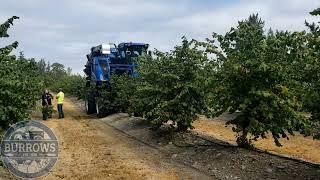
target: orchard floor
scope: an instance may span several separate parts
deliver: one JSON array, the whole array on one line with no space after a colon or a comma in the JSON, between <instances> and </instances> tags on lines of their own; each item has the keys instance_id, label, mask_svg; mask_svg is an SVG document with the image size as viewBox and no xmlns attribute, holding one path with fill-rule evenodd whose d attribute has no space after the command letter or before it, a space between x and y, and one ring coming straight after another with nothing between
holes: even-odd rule
<instances>
[{"instance_id":1,"label":"orchard floor","mask_svg":"<svg viewBox=\"0 0 320 180\"><path fill-rule=\"evenodd\" d=\"M171 158L157 150L143 144L108 126L103 122L99 120L94 116L88 116L77 106L66 98L64 106L65 118L61 120L54 118L47 121L41 121L51 128L58 138L59 142L59 159L53 170L45 177L41 178L42 179L113 179L175 179L210 179L213 178L190 167L171 161ZM0 179L8 179L8 177L15 179L6 172L0 174ZM40 113L33 118L40 119ZM55 113L54 117L58 117Z\"/></svg>"},{"instance_id":2,"label":"orchard floor","mask_svg":"<svg viewBox=\"0 0 320 180\"><path fill-rule=\"evenodd\" d=\"M282 147L277 147L274 142L272 136L267 136L267 139L259 139L258 141L254 142L254 146L259 149L270 152L271 153L289 157L318 164L320 165L320 140L315 140L311 137L305 137L299 134L294 135L296 136L289 136L289 140L285 139L280 140ZM220 140L225 141L231 144L236 144L236 134L232 130L232 126L225 127L225 122L233 117L233 115L226 114L214 119L201 118L194 122L194 131L198 133L208 135Z\"/></svg>"},{"instance_id":3,"label":"orchard floor","mask_svg":"<svg viewBox=\"0 0 320 180\"><path fill-rule=\"evenodd\" d=\"M201 172L210 175L214 179L298 179L320 179L320 166L316 165L312 165L268 154L236 147L232 146L224 145L223 142L213 138L203 138L192 131L190 132L175 135L173 139L167 136L171 135L164 136L162 132L154 132L150 130L144 120L140 118L129 117L125 114L119 113L120 114L115 114L102 119L101 120L110 126L147 145L159 150L161 152L167 154L174 161L194 168Z\"/></svg>"},{"instance_id":4,"label":"orchard floor","mask_svg":"<svg viewBox=\"0 0 320 180\"><path fill-rule=\"evenodd\" d=\"M315 166L267 154L235 147L220 145L197 136L193 131L182 134L178 134L171 140L168 135L163 137L163 132L157 133L150 130L143 119L139 118L130 117L126 114L119 113L100 119L93 116L86 115L81 108L82 103L71 99L66 99L64 107L66 116L64 120L52 119L44 122L53 130L58 137L59 141L60 149L59 159L55 167L47 176L41 179L170 179L272 179L319 179L320 175L320 166ZM9 175L7 173L0 171L0 178L8 179ZM40 119L39 115L34 118Z\"/></svg>"}]
</instances>

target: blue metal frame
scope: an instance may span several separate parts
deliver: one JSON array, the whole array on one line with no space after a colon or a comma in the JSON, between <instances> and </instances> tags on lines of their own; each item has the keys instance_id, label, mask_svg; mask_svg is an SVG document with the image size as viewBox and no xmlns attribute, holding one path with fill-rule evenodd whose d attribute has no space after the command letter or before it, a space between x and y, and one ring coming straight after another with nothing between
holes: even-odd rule
<instances>
[{"instance_id":1,"label":"blue metal frame","mask_svg":"<svg viewBox=\"0 0 320 180\"><path fill-rule=\"evenodd\" d=\"M110 58L106 57L98 57L100 56L93 58L93 66L91 67L94 74L95 75L93 80L96 81L100 81L104 82L106 81L110 81L110 70L111 70L109 62L110 60ZM100 65L101 63L102 62L106 62L107 68L107 74L105 74L105 72ZM97 69L94 69L95 68Z\"/></svg>"},{"instance_id":2,"label":"blue metal frame","mask_svg":"<svg viewBox=\"0 0 320 180\"><path fill-rule=\"evenodd\" d=\"M130 42L128 43L120 43L117 48L115 52L114 50L111 55L104 55L96 56L92 58L91 71L91 81L95 81L99 84L101 84L104 82L108 82L110 81L111 73L117 73L118 70L126 72L136 78L137 74L134 70L138 65L135 63L128 63L127 60L127 55L125 54L126 57L121 57L120 54L122 52L126 53L127 50L133 47L142 48L144 48L144 50L148 50L149 44L141 43L134 43ZM106 66L107 70L107 74L106 75L106 71L100 66L104 63ZM125 62L122 64L118 62L120 62Z\"/></svg>"}]
</instances>

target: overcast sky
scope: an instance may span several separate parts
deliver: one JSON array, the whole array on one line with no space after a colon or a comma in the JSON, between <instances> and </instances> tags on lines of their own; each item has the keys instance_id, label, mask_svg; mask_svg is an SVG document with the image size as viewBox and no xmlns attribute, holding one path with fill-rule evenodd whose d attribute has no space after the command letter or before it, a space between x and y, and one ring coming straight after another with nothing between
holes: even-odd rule
<instances>
[{"instance_id":1,"label":"overcast sky","mask_svg":"<svg viewBox=\"0 0 320 180\"><path fill-rule=\"evenodd\" d=\"M17 52L23 51L26 57L43 58L50 61L63 63L67 67L71 67L75 73L81 73L86 60L85 56L91 47L106 42L119 43L124 41L143 42L151 44L151 49L156 48L164 51L172 49L184 34L189 38L203 39L210 36L212 32L225 33L240 20L247 18L251 13L259 13L262 19L266 21L266 29L270 28L284 30L304 30L304 20L314 21L315 19L309 16L308 12L320 6L320 0L214 0L92 0L1 0L0 13L0 22L4 22L9 17L15 15L20 17L9 31L11 37L0 41L0 47L15 40L20 43Z\"/></svg>"}]
</instances>

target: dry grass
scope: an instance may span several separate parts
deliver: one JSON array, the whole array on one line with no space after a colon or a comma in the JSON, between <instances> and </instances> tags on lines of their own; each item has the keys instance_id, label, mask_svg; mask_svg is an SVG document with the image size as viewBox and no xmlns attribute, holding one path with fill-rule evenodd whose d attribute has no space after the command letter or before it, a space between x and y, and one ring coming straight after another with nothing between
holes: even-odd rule
<instances>
[{"instance_id":1,"label":"dry grass","mask_svg":"<svg viewBox=\"0 0 320 180\"><path fill-rule=\"evenodd\" d=\"M315 163L320 164L320 140L313 140L312 137L305 137L299 134L289 137L290 140L284 139L279 140L283 146L281 147L277 147L274 142L271 136L266 139L260 139L256 142L254 142L255 147L262 150L266 150L270 152L275 154L279 154L292 157L297 159L301 159L306 161ZM219 120L213 120L202 118L194 122L193 126L195 127L194 131L205 134L230 143L235 144L236 142L236 138L231 126L225 127L225 121Z\"/></svg>"}]
</instances>

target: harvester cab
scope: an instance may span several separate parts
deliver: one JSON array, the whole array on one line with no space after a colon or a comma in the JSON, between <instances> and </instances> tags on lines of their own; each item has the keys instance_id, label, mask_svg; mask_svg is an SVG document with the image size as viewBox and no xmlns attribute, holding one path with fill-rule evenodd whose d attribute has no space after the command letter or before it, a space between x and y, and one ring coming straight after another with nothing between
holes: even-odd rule
<instances>
[{"instance_id":1,"label":"harvester cab","mask_svg":"<svg viewBox=\"0 0 320 180\"><path fill-rule=\"evenodd\" d=\"M142 55L147 52L149 45L144 43L121 43L118 45L119 59L119 64L112 64L112 73L118 74L127 73L130 75L135 76L138 74L134 71L134 68L138 65L137 62L138 57Z\"/></svg>"}]
</instances>

